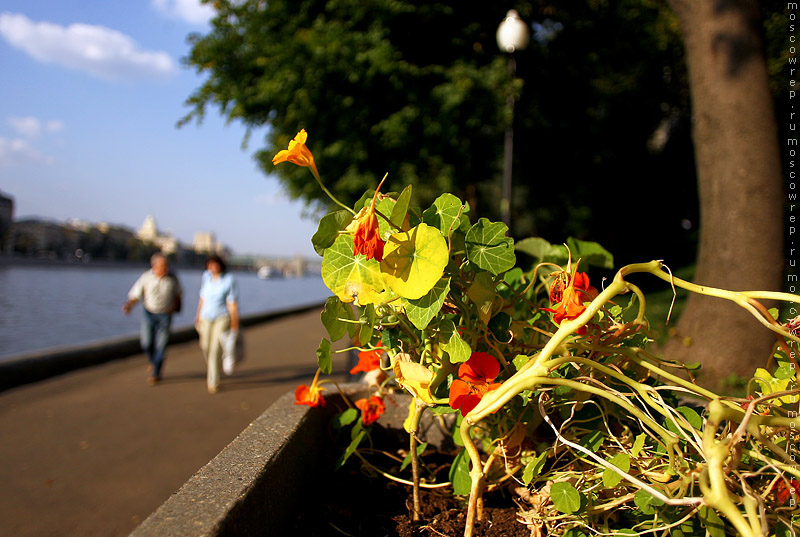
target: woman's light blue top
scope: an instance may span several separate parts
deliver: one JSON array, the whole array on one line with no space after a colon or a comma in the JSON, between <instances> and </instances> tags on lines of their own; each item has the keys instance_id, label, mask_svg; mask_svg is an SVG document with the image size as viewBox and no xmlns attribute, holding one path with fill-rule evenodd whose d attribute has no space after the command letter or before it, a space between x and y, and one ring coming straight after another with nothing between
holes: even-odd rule
<instances>
[{"instance_id":1,"label":"woman's light blue top","mask_svg":"<svg viewBox=\"0 0 800 537\"><path fill-rule=\"evenodd\" d=\"M222 274L215 280L210 272L206 270L202 275L200 293L203 303L200 314L201 319L212 321L224 315L228 315L227 303L236 303L238 300L238 290L235 278L229 273Z\"/></svg>"}]
</instances>

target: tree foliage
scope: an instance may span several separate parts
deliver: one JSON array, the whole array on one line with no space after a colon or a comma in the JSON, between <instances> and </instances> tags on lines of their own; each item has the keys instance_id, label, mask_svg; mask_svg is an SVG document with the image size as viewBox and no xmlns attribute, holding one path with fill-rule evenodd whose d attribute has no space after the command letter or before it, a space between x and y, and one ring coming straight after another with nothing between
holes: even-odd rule
<instances>
[{"instance_id":1,"label":"tree foliage","mask_svg":"<svg viewBox=\"0 0 800 537\"><path fill-rule=\"evenodd\" d=\"M688 124L689 113L679 28L664 0L531 1L502 5L473 1L370 0L215 1L218 14L208 35L191 36L192 51L186 63L209 77L186 102L193 108L183 120L201 119L209 106L217 106L228 120L240 121L251 128L269 126L258 160L265 172L278 174L291 196L324 203L318 188L297 168L273 169L270 159L302 127L310 133L310 143L329 188L349 204L388 171L390 188L413 184L416 203L429 204L439 192L450 191L470 202L473 218L498 217L503 133L511 118L506 98L516 96L512 235L522 237L536 233L558 242L568 235L605 241L613 251L619 244L600 233L619 227L597 208L600 203L623 207L629 198L657 187L661 210L650 229L659 239L669 233L677 251L691 251L692 234L681 230L681 220L696 220L696 198ZM494 32L511 6L533 25L533 38L527 50L516 53L517 79L510 77L506 55L498 50Z\"/></svg>"},{"instance_id":2,"label":"tree foliage","mask_svg":"<svg viewBox=\"0 0 800 537\"><path fill-rule=\"evenodd\" d=\"M301 128L305 128L327 185L341 199L350 204L388 172L388 190L414 185L415 204L429 205L439 192L450 191L470 203L472 219L498 218L504 130L512 119L506 98L515 96L515 151L511 233L517 239L536 234L558 243L568 236L603 242L623 264L657 256L675 265L691 264L695 257L699 216L696 176L691 133L692 115L681 25L666 0L531 0L499 5L471 0L271 0L213 1L218 13L208 34L190 36L191 51L185 62L207 78L186 101L191 110L182 121L201 120L209 108L218 109L227 120L241 122L251 129L268 127L255 157L265 173L277 174L290 196L324 206L328 199L295 167L273 168L271 158ZM774 95L784 88L786 18L775 0L761 2ZM509 75L507 56L497 49L495 30L509 8L515 8L534 30L529 49L515 53L517 80ZM625 225L621 219L608 217L608 209L646 218L648 225ZM631 201L646 199L648 211L644 216Z\"/></svg>"},{"instance_id":3,"label":"tree foliage","mask_svg":"<svg viewBox=\"0 0 800 537\"><path fill-rule=\"evenodd\" d=\"M272 173L271 157L302 127L310 133L309 145L316 155L329 188L350 204L387 172L393 185L413 184L416 193L427 200L443 190L464 193L469 183L494 177L502 144L504 94L510 90L503 58L496 53L493 28L505 13L504 8L474 1L450 2L277 0L267 2L251 0L244 2L215 1L218 12L209 35L191 37L192 50L187 62L210 76L188 101L194 108L186 119L201 118L207 105L216 104L229 120L240 120L249 127L270 126L264 146L256 156L264 171ZM322 202L320 190L298 169L277 170L291 196Z\"/></svg>"}]
</instances>

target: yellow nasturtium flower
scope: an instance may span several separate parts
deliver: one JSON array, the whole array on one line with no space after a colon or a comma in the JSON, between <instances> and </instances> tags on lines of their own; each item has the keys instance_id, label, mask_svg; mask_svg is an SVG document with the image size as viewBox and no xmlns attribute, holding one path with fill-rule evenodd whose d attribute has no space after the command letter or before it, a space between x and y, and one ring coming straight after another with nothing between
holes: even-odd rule
<instances>
[{"instance_id":1,"label":"yellow nasturtium flower","mask_svg":"<svg viewBox=\"0 0 800 537\"><path fill-rule=\"evenodd\" d=\"M311 170L315 177L320 178L315 164L313 155L306 145L307 134L304 128L288 143L288 149L279 151L272 159L273 165L288 161L299 166L307 167Z\"/></svg>"},{"instance_id":2,"label":"yellow nasturtium flower","mask_svg":"<svg viewBox=\"0 0 800 537\"><path fill-rule=\"evenodd\" d=\"M419 398L426 403L433 404L433 399L430 390L430 386L433 379L433 372L424 366L411 360L407 354L400 353L394 358L393 368L397 382L404 388L410 392L415 398Z\"/></svg>"}]
</instances>

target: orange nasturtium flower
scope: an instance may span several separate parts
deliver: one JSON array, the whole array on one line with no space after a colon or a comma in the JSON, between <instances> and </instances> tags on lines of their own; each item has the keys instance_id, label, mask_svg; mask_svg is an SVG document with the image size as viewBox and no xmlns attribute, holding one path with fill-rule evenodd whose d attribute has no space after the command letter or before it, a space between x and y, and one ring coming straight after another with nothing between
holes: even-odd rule
<instances>
[{"instance_id":1,"label":"orange nasturtium flower","mask_svg":"<svg viewBox=\"0 0 800 537\"><path fill-rule=\"evenodd\" d=\"M774 484L772 490L776 492L776 497L780 505L784 504L793 496L800 496L800 482L796 479L792 478L787 486L786 479L781 479Z\"/></svg>"},{"instance_id":2,"label":"orange nasturtium flower","mask_svg":"<svg viewBox=\"0 0 800 537\"><path fill-rule=\"evenodd\" d=\"M287 161L299 166L308 167L317 179L319 179L319 174L315 164L313 155L306 145L307 133L303 128L288 145L288 149L279 151L272 159L273 166Z\"/></svg>"},{"instance_id":3,"label":"orange nasturtium flower","mask_svg":"<svg viewBox=\"0 0 800 537\"><path fill-rule=\"evenodd\" d=\"M375 206L384 177L376 189L373 199L370 205L361 209L355 217L351 226L355 224L354 246L353 255L360 253L364 254L367 259L375 259L382 262L385 243L380 237L379 226L375 212Z\"/></svg>"},{"instance_id":4,"label":"orange nasturtium flower","mask_svg":"<svg viewBox=\"0 0 800 537\"><path fill-rule=\"evenodd\" d=\"M381 365L381 357L384 351L380 348L381 344L379 343L376 349L368 351L362 351L358 353L358 364L350 370L350 374L355 374L359 372L363 372L366 373L378 369Z\"/></svg>"},{"instance_id":5,"label":"orange nasturtium flower","mask_svg":"<svg viewBox=\"0 0 800 537\"><path fill-rule=\"evenodd\" d=\"M307 405L312 407L325 406L325 400L322 394L325 388L321 388L318 384L319 375L320 371L318 370L310 386L304 385L298 386L295 391L295 404L300 405Z\"/></svg>"},{"instance_id":6,"label":"orange nasturtium flower","mask_svg":"<svg viewBox=\"0 0 800 537\"><path fill-rule=\"evenodd\" d=\"M458 371L458 378L452 381L449 392L449 406L454 409L460 409L463 415L468 414L480 401L487 392L497 388L502 384L493 382L500 372L500 366L496 358L486 352L474 352L468 360L460 365Z\"/></svg>"},{"instance_id":7,"label":"orange nasturtium flower","mask_svg":"<svg viewBox=\"0 0 800 537\"><path fill-rule=\"evenodd\" d=\"M378 420L385 411L385 405L383 399L377 396L372 396L368 399L364 398L356 401L355 406L362 411L362 421L365 426L368 426Z\"/></svg>"},{"instance_id":8,"label":"orange nasturtium flower","mask_svg":"<svg viewBox=\"0 0 800 537\"><path fill-rule=\"evenodd\" d=\"M554 313L553 322L559 326L563 321L577 318L586 310L585 301L590 301L597 296L598 291L590 285L588 275L575 271L571 273L566 271L558 274L550 289L549 295L553 308L541 308L545 311ZM576 331L579 335L585 333L585 326Z\"/></svg>"}]
</instances>

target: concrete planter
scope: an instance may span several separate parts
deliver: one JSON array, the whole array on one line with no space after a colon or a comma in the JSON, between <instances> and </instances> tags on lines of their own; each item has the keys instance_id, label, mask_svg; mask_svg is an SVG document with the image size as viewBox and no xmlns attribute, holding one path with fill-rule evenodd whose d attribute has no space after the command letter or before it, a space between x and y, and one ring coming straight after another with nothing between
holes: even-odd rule
<instances>
[{"instance_id":1,"label":"concrete planter","mask_svg":"<svg viewBox=\"0 0 800 537\"><path fill-rule=\"evenodd\" d=\"M314 477L325 472L323 452L328 438L329 422L337 408L342 408L340 396L336 393L328 395L326 407L313 408L294 404L294 394L290 392L281 397L212 460L201 469L138 527L129 537L216 537L281 536L293 534L293 525L300 510L300 503L308 500L308 492L313 489ZM401 429L403 421L407 416L410 395L399 393L390 396L391 402L379 422L385 427ZM428 414L421 424L420 436L435 444L440 443L443 437L436 422ZM341 389L352 401L366 395L366 386L362 384L344 384Z\"/></svg>"},{"instance_id":2,"label":"concrete planter","mask_svg":"<svg viewBox=\"0 0 800 537\"><path fill-rule=\"evenodd\" d=\"M285 529L303 496L297 492L308 483L314 473L319 470L321 458L315 448L324 442L331 411L324 408L312 408L294 404L294 393L287 393L272 405L221 452L193 476L132 533L130 537L202 537L284 535L292 534Z\"/></svg>"}]
</instances>

